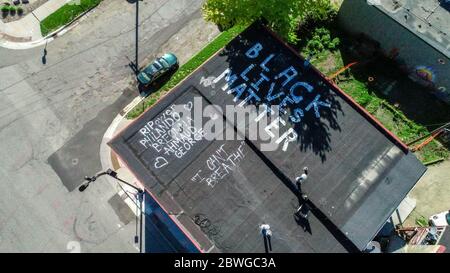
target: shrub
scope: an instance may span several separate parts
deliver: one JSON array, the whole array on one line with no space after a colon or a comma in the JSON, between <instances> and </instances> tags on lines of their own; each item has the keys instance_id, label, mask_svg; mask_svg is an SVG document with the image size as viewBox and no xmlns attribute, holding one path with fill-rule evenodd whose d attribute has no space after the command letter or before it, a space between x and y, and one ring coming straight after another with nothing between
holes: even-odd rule
<instances>
[{"instance_id":1,"label":"shrub","mask_svg":"<svg viewBox=\"0 0 450 273\"><path fill-rule=\"evenodd\" d=\"M22 15L24 13L24 9L22 7L18 7L17 9L17 13L20 15Z\"/></svg>"},{"instance_id":2,"label":"shrub","mask_svg":"<svg viewBox=\"0 0 450 273\"><path fill-rule=\"evenodd\" d=\"M10 9L10 6L5 6L7 5L1 7L1 12L6 13L8 13Z\"/></svg>"},{"instance_id":3,"label":"shrub","mask_svg":"<svg viewBox=\"0 0 450 273\"><path fill-rule=\"evenodd\" d=\"M9 8L9 12L11 15L15 15L17 11L17 8L14 6L10 6Z\"/></svg>"},{"instance_id":4,"label":"shrub","mask_svg":"<svg viewBox=\"0 0 450 273\"><path fill-rule=\"evenodd\" d=\"M261 19L265 19L268 26L290 43L294 43L298 42L297 32L299 24L307 17L318 18L326 17L331 6L329 0L237 0L206 0L202 8L204 18L208 21L213 22L225 30L235 25L247 25L256 20Z\"/></svg>"},{"instance_id":5,"label":"shrub","mask_svg":"<svg viewBox=\"0 0 450 273\"><path fill-rule=\"evenodd\" d=\"M307 24L320 25L327 24L331 24L337 16L339 10L335 7L329 2L325 5L321 7L323 8L317 9L313 9L309 12L308 12L306 17L304 21Z\"/></svg>"},{"instance_id":6,"label":"shrub","mask_svg":"<svg viewBox=\"0 0 450 273\"><path fill-rule=\"evenodd\" d=\"M311 54L316 54L321 52L324 50L332 50L336 49L339 45L340 43L340 39L336 37L332 39L330 31L326 28L322 27L323 28L318 28L314 30L312 37L307 43L306 46L307 51Z\"/></svg>"}]
</instances>

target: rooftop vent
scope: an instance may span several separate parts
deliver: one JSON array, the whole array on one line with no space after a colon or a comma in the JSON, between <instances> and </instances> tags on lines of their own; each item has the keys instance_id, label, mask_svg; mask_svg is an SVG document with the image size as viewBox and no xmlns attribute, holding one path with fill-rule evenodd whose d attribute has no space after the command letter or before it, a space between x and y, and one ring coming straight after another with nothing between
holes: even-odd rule
<instances>
[{"instance_id":1,"label":"rooftop vent","mask_svg":"<svg viewBox=\"0 0 450 273\"><path fill-rule=\"evenodd\" d=\"M381 2L384 8L388 11L393 13L396 12L404 6L404 0L385 0Z\"/></svg>"}]
</instances>

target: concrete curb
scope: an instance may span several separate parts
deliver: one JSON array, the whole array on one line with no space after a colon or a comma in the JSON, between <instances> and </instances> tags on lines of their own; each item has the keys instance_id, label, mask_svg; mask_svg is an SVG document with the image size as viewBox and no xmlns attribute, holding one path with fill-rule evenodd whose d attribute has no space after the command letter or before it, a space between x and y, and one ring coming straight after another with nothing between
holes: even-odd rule
<instances>
[{"instance_id":1,"label":"concrete curb","mask_svg":"<svg viewBox=\"0 0 450 273\"><path fill-rule=\"evenodd\" d=\"M98 5L91 8L79 15L67 24L50 33L46 36L40 39L34 41L28 42L16 42L6 41L0 42L0 46L8 49L19 50L24 50L33 48L41 46L50 42L63 35L76 26L82 21L80 20L87 17L84 17L98 6Z\"/></svg>"},{"instance_id":2,"label":"concrete curb","mask_svg":"<svg viewBox=\"0 0 450 273\"><path fill-rule=\"evenodd\" d=\"M112 154L112 150L107 144L114 136L120 124L126 116L130 110L131 110L145 98L138 96L127 105L122 112L117 115L113 120L111 124L105 132L100 145L100 158L102 169L103 170L110 168L114 170L111 156ZM136 207L134 203L135 200L130 200L127 197L124 201L128 204L128 205L135 213ZM117 186L117 181L109 177L105 177L112 186ZM125 193L121 189L117 192L122 197ZM124 188L128 189L127 185L123 185ZM133 191L132 189L129 191Z\"/></svg>"},{"instance_id":3,"label":"concrete curb","mask_svg":"<svg viewBox=\"0 0 450 273\"><path fill-rule=\"evenodd\" d=\"M114 119L111 124L106 131L103 137L100 147L100 155L102 170L105 170L109 168L113 169L112 156L112 150L107 144L114 136L121 122L125 119L127 115L134 107L145 99L145 97L137 96L133 101L123 108L123 109ZM177 226L189 239L201 253L207 253L212 252L215 248L215 244L212 243L208 249L204 249L199 245L198 241L185 227L178 218L182 213L176 215L172 215L168 213L165 209L149 191L147 191L151 196L160 206L165 212L169 217ZM127 194L119 187L118 193L129 207L133 211L137 211L136 206L137 199L133 199L129 196L124 196ZM107 181L117 188L117 181L109 177L106 177ZM134 190L124 185L123 189L129 192L134 192ZM141 188L145 188L137 178L136 181L140 186ZM144 210L145 212L145 205Z\"/></svg>"},{"instance_id":4,"label":"concrete curb","mask_svg":"<svg viewBox=\"0 0 450 273\"><path fill-rule=\"evenodd\" d=\"M111 159L111 148L107 144L114 136L116 132L117 128L122 121L132 109L145 98L138 96L130 102L126 107L125 105L123 112L119 113L114 119L111 124L106 131L102 139L100 146L100 154L101 164L104 169L110 168L114 167Z\"/></svg>"}]
</instances>

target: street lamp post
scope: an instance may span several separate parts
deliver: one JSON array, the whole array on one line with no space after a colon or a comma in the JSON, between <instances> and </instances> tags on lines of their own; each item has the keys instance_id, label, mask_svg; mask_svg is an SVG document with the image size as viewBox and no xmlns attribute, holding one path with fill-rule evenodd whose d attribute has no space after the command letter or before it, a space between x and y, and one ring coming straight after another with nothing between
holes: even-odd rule
<instances>
[{"instance_id":1,"label":"street lamp post","mask_svg":"<svg viewBox=\"0 0 450 273\"><path fill-rule=\"evenodd\" d=\"M137 206L137 202L135 206L139 207L140 213L140 224L141 236L140 236L142 239L142 217L143 213L142 209L142 205L144 193L144 190L133 185L117 177L117 172L114 171L110 169L105 170L107 171L101 172L91 177L85 176L83 179L87 181L79 187L79 191L82 192L89 186L89 184L96 181L98 177L100 177L104 175L107 175L112 177L120 182L125 184L131 187L137 191L138 193L138 197L140 204L141 205ZM135 237L135 243L140 243L140 252L142 252L142 240L139 241L139 238L137 234ZM136 231L137 233L137 228Z\"/></svg>"},{"instance_id":2,"label":"street lamp post","mask_svg":"<svg viewBox=\"0 0 450 273\"><path fill-rule=\"evenodd\" d=\"M135 0L135 8L136 6L135 15L135 58L134 62L130 60L129 66L137 76L138 72L139 74L139 2L144 0Z\"/></svg>"},{"instance_id":3,"label":"street lamp post","mask_svg":"<svg viewBox=\"0 0 450 273\"><path fill-rule=\"evenodd\" d=\"M139 49L138 45L139 39L139 2L144 0L137 0L136 3L136 12L135 17L136 15L135 22L136 26L135 35L135 67L136 71L139 71L138 57L139 53Z\"/></svg>"},{"instance_id":4,"label":"street lamp post","mask_svg":"<svg viewBox=\"0 0 450 273\"><path fill-rule=\"evenodd\" d=\"M79 187L79 191L82 192L88 187L90 183L95 182L97 178L104 175L108 175L125 184L131 187L136 190L139 194L143 194L144 192L143 190L121 179L117 177L117 172L114 171L110 169L105 170L107 171L101 172L91 177L85 176L84 178L87 182L83 184Z\"/></svg>"}]
</instances>

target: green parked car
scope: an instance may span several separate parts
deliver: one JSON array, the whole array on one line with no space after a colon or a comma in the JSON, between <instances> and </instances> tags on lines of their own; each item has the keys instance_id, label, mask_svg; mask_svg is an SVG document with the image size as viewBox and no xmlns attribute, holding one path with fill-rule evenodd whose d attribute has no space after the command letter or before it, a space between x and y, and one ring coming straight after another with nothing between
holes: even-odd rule
<instances>
[{"instance_id":1,"label":"green parked car","mask_svg":"<svg viewBox=\"0 0 450 273\"><path fill-rule=\"evenodd\" d=\"M178 62L177 58L174 54L170 53L166 53L161 57L158 58L146 67L137 75L137 79L141 85L148 85L169 71L173 71L178 68Z\"/></svg>"}]
</instances>

